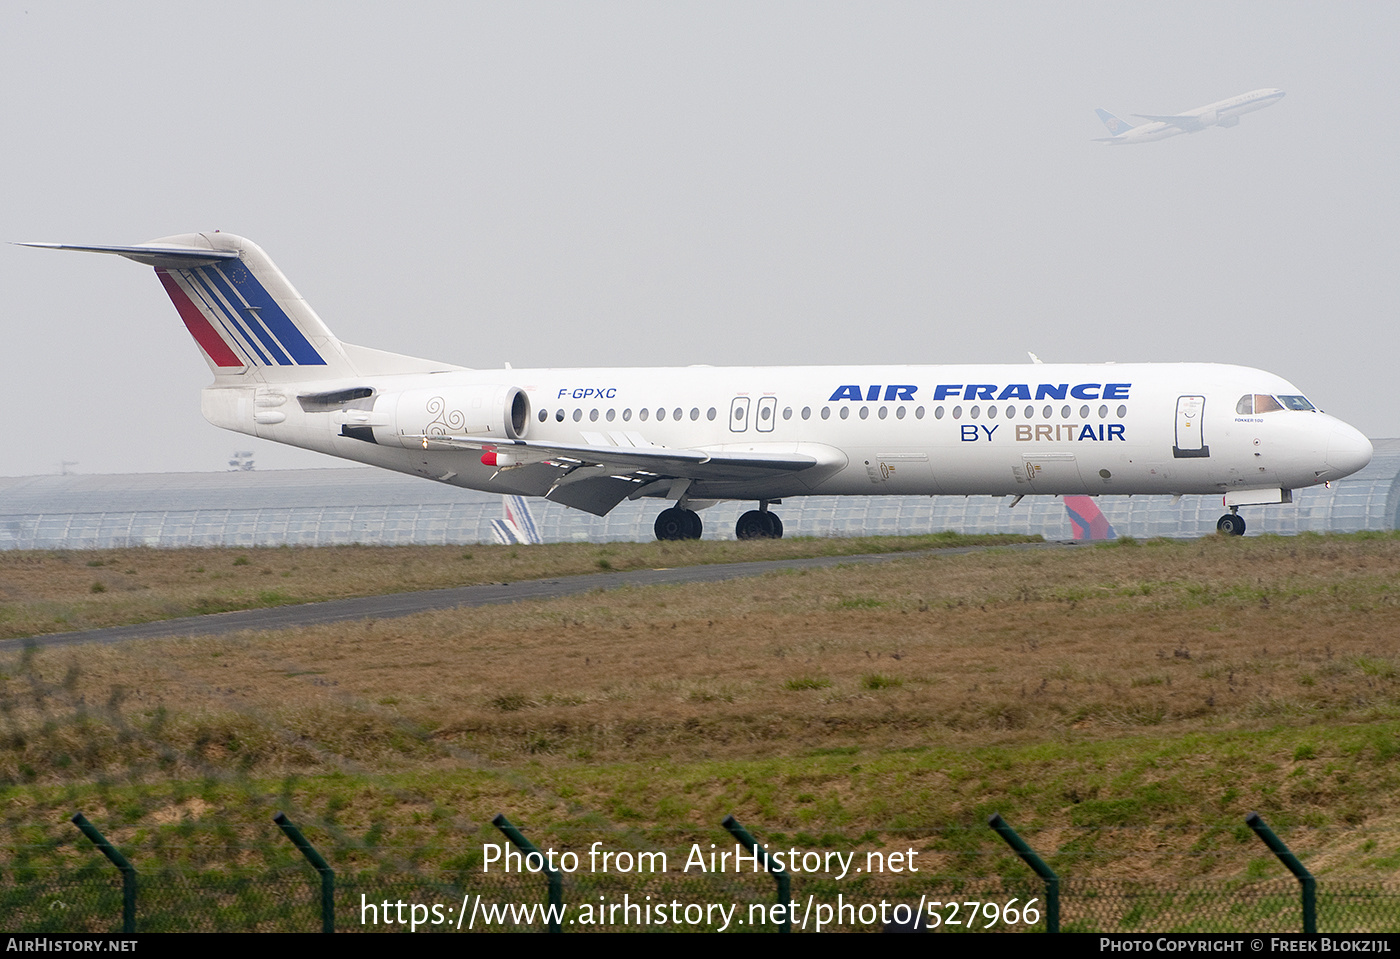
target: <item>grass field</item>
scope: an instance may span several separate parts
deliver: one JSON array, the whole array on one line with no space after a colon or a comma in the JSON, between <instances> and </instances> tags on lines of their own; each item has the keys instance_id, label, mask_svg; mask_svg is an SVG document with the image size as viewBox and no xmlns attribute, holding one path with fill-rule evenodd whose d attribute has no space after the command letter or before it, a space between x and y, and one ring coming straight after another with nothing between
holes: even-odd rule
<instances>
[{"instance_id":1,"label":"grass field","mask_svg":"<svg viewBox=\"0 0 1400 959\"><path fill-rule=\"evenodd\" d=\"M773 559L910 551L968 545L1039 541L1040 536L970 536L944 533L920 536L835 539L797 538L776 541L582 544L553 544L541 547L345 547L256 549L224 548L169 550L139 548L99 551L0 551L0 639L143 622L233 610L273 607L340 598L614 571Z\"/></svg>"},{"instance_id":2,"label":"grass field","mask_svg":"<svg viewBox=\"0 0 1400 959\"><path fill-rule=\"evenodd\" d=\"M877 850L918 848L928 868L969 878L1022 870L984 823L998 810L1065 876L1246 879L1284 874L1242 822L1257 809L1320 876L1392 877L1400 861L1400 536L1307 536L1131 542L1067 550L912 555L877 567L851 565L698 586L632 589L540 602L216 639L165 640L14 654L0 661L0 776L5 842L26 869L90 859L64 821L75 808L148 861L255 866L289 855L268 820L284 808L345 868L437 871L476 868L491 816L504 811L543 845L717 843L719 819L732 812L764 839ZM616 568L773 557L776 550L927 548L919 539L412 550L125 551L61 556L0 554L6 635L163 615L248 601L264 583L302 599Z\"/></svg>"}]
</instances>

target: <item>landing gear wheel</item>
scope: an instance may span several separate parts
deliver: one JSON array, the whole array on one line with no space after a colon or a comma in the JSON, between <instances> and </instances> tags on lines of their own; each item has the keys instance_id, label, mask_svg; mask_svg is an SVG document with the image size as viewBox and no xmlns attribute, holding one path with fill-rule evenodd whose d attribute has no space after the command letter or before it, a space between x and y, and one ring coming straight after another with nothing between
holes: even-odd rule
<instances>
[{"instance_id":1,"label":"landing gear wheel","mask_svg":"<svg viewBox=\"0 0 1400 959\"><path fill-rule=\"evenodd\" d=\"M1217 524L1218 533L1229 536L1243 536L1246 526L1245 519L1237 514L1226 514L1220 518Z\"/></svg>"},{"instance_id":2,"label":"landing gear wheel","mask_svg":"<svg viewBox=\"0 0 1400 959\"><path fill-rule=\"evenodd\" d=\"M668 541L691 540L701 538L703 527L701 519L694 511L677 507L671 507L661 512L655 521L654 529L657 540Z\"/></svg>"},{"instance_id":3,"label":"landing gear wheel","mask_svg":"<svg viewBox=\"0 0 1400 959\"><path fill-rule=\"evenodd\" d=\"M736 537L741 540L767 538L774 539L781 538L783 534L783 527L781 521L776 514L767 511L751 510L742 514L736 524Z\"/></svg>"}]
</instances>

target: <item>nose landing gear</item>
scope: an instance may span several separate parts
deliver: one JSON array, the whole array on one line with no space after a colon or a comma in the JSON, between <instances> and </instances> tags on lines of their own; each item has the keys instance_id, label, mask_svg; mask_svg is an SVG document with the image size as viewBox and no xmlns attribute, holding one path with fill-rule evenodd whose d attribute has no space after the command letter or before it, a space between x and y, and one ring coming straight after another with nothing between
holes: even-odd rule
<instances>
[{"instance_id":1,"label":"nose landing gear","mask_svg":"<svg viewBox=\"0 0 1400 959\"><path fill-rule=\"evenodd\" d=\"M1230 536L1242 536L1247 528L1244 518L1238 515L1237 508L1231 506L1231 512L1221 517L1217 523L1217 530L1220 534Z\"/></svg>"}]
</instances>

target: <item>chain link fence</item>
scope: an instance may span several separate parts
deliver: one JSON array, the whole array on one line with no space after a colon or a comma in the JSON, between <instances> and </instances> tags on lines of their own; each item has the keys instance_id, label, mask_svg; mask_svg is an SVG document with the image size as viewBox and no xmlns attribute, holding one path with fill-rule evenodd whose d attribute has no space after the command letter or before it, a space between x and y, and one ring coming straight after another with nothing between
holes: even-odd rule
<instances>
[{"instance_id":1,"label":"chain link fence","mask_svg":"<svg viewBox=\"0 0 1400 959\"><path fill-rule=\"evenodd\" d=\"M790 907L777 914L774 878L761 872L702 874L674 870L658 874L575 873L564 876L560 927L565 931L777 931L784 917L799 931L869 931L916 912L941 932L1046 931L1046 886L1034 877L861 876L838 879L833 873L793 875ZM1059 880L1060 929L1073 932L1134 933L1228 932L1295 933L1303 930L1298 882L1287 878L1251 882L1149 879L1085 879L1070 877ZM547 879L541 874L464 874L433 876L379 872L335 877L334 926L341 932L546 931ZM318 932L322 927L320 877L308 868L257 873L151 871L139 873L135 932ZM104 865L65 873L0 871L0 914L8 931L19 933L122 932L122 882L119 873ZM1400 928L1400 882L1323 880L1317 882L1318 932L1393 932Z\"/></svg>"}]
</instances>

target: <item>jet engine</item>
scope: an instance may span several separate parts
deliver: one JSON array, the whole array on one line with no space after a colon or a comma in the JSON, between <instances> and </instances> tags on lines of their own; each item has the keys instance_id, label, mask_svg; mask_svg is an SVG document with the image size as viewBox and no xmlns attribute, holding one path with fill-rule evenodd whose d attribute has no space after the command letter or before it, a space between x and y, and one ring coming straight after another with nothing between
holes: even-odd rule
<instances>
[{"instance_id":1,"label":"jet engine","mask_svg":"<svg viewBox=\"0 0 1400 959\"><path fill-rule=\"evenodd\" d=\"M518 387L492 386L445 386L439 389L423 389L378 395L367 419L373 430L373 441L382 445L421 446L421 436L474 436L514 439L525 438L530 422L530 403L527 394Z\"/></svg>"}]
</instances>

